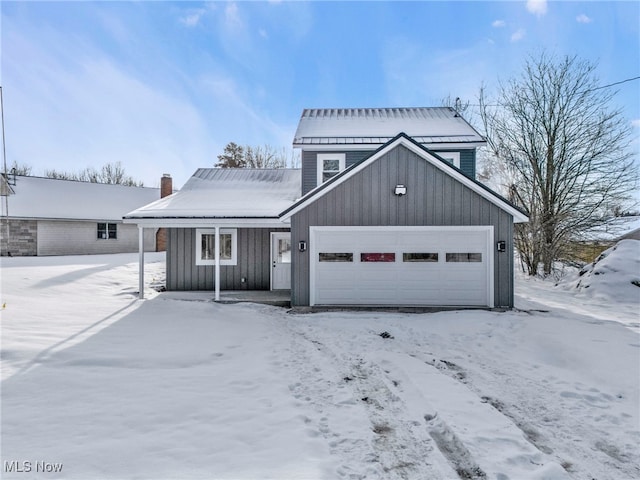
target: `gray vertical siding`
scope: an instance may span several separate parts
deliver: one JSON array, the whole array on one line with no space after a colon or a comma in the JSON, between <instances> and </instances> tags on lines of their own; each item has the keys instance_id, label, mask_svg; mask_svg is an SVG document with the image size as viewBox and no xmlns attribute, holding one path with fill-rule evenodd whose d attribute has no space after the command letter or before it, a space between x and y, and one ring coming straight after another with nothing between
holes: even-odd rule
<instances>
[{"instance_id":1,"label":"gray vertical siding","mask_svg":"<svg viewBox=\"0 0 640 480\"><path fill-rule=\"evenodd\" d=\"M302 195L304 195L317 186L317 153L328 153L325 151L321 152L315 151L302 151ZM460 168L464 174L475 180L476 170L476 149L468 149L466 150L437 150L440 151L460 152ZM372 149L359 151L338 151L338 153L345 153L345 165L347 168L352 165L359 162L373 153Z\"/></svg>"},{"instance_id":2,"label":"gray vertical siding","mask_svg":"<svg viewBox=\"0 0 640 480\"><path fill-rule=\"evenodd\" d=\"M319 152L315 151L302 151L302 195L304 195L317 186L317 153L331 153L326 151ZM348 167L360 161L373 153L373 150L351 151L343 151L335 150L339 153L345 153L345 167Z\"/></svg>"},{"instance_id":3,"label":"gray vertical siding","mask_svg":"<svg viewBox=\"0 0 640 480\"><path fill-rule=\"evenodd\" d=\"M221 266L220 290L269 290L271 262L270 255L270 233L278 231L288 231L288 228L277 229L247 228L237 228L237 265L231 266ZM190 228L170 228L167 233L166 280L166 290L214 290L214 266L204 266L196 265L195 252L196 229ZM242 283L242 277L247 280Z\"/></svg>"},{"instance_id":4,"label":"gray vertical siding","mask_svg":"<svg viewBox=\"0 0 640 480\"><path fill-rule=\"evenodd\" d=\"M461 183L401 145L394 149L296 214L291 219L292 241L294 245L301 240L309 241L309 226L327 225L346 226L429 226L494 225L494 241L503 240L507 242L507 253L494 253L494 306L513 307L513 227L512 216ZM293 249L292 289L292 305L309 305L309 251L301 252ZM393 194L393 187L397 184L407 185L407 195L399 197Z\"/></svg>"}]
</instances>

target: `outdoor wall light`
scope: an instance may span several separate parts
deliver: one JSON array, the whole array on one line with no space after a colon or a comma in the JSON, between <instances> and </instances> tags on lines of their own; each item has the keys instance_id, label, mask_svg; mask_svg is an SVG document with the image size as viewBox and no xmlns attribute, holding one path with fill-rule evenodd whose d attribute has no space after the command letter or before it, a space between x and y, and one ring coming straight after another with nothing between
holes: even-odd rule
<instances>
[{"instance_id":1,"label":"outdoor wall light","mask_svg":"<svg viewBox=\"0 0 640 480\"><path fill-rule=\"evenodd\" d=\"M394 191L395 195L400 196L404 195L407 193L407 189L405 185L396 185L395 189Z\"/></svg>"},{"instance_id":2,"label":"outdoor wall light","mask_svg":"<svg viewBox=\"0 0 640 480\"><path fill-rule=\"evenodd\" d=\"M307 249L307 242L305 241L299 241L298 248L300 252L305 252Z\"/></svg>"},{"instance_id":3,"label":"outdoor wall light","mask_svg":"<svg viewBox=\"0 0 640 480\"><path fill-rule=\"evenodd\" d=\"M500 252L505 252L506 250L506 241L498 241L496 245L497 251Z\"/></svg>"}]
</instances>

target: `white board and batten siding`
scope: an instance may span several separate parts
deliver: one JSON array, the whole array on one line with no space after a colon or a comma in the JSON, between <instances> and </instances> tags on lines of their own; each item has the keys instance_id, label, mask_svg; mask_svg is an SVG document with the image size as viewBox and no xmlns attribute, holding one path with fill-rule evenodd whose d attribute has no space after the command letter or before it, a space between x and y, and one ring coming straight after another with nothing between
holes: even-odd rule
<instances>
[{"instance_id":1,"label":"white board and batten siding","mask_svg":"<svg viewBox=\"0 0 640 480\"><path fill-rule=\"evenodd\" d=\"M437 227L416 226L412 227L367 227L344 226L340 227L310 227L310 246L311 272L310 305L434 305L493 307L493 226Z\"/></svg>"}]
</instances>

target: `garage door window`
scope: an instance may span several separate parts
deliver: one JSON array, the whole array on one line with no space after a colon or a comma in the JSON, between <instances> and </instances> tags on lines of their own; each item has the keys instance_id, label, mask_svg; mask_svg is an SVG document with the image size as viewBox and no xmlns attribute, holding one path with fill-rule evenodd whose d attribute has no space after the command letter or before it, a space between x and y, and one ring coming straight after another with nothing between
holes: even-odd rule
<instances>
[{"instance_id":1,"label":"garage door window","mask_svg":"<svg viewBox=\"0 0 640 480\"><path fill-rule=\"evenodd\" d=\"M361 253L360 260L362 262L395 262L395 253Z\"/></svg>"},{"instance_id":2,"label":"garage door window","mask_svg":"<svg viewBox=\"0 0 640 480\"><path fill-rule=\"evenodd\" d=\"M319 262L353 262L353 253L319 253Z\"/></svg>"},{"instance_id":3,"label":"garage door window","mask_svg":"<svg viewBox=\"0 0 640 480\"><path fill-rule=\"evenodd\" d=\"M482 262L482 253L446 253L446 262L464 263L475 262Z\"/></svg>"},{"instance_id":4,"label":"garage door window","mask_svg":"<svg viewBox=\"0 0 640 480\"><path fill-rule=\"evenodd\" d=\"M403 262L438 262L438 253L403 253Z\"/></svg>"}]
</instances>

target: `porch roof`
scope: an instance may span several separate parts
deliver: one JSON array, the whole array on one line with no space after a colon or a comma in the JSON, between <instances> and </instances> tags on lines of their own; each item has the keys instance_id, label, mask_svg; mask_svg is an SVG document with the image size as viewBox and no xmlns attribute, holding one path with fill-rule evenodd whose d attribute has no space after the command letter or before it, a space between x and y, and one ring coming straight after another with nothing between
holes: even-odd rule
<instances>
[{"instance_id":1,"label":"porch roof","mask_svg":"<svg viewBox=\"0 0 640 480\"><path fill-rule=\"evenodd\" d=\"M222 225L238 224L247 225L281 224L279 213L293 204L296 199L300 197L301 187L301 174L299 169L242 169L220 168L202 168L197 170L182 188L178 192L144 206L126 214L123 218L126 223L137 223L141 225L176 226L185 226L216 223Z\"/></svg>"}]
</instances>

